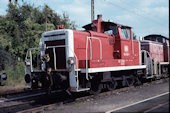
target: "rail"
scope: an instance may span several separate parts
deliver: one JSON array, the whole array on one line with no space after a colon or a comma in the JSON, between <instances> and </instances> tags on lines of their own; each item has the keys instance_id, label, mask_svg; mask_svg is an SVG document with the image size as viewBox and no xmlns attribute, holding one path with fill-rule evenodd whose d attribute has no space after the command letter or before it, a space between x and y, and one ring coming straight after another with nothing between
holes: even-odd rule
<instances>
[{"instance_id":1,"label":"rail","mask_svg":"<svg viewBox=\"0 0 170 113\"><path fill-rule=\"evenodd\" d=\"M100 45L100 60L102 60L102 44L100 39L95 37L87 37L86 44L86 79L89 80L88 75L88 57L87 59L88 55L88 51L87 53L88 47L88 40L90 43L90 60L92 60L92 44L90 39L95 39L99 41Z\"/></svg>"},{"instance_id":2,"label":"rail","mask_svg":"<svg viewBox=\"0 0 170 113\"><path fill-rule=\"evenodd\" d=\"M75 90L79 91L79 80L78 75L79 77L78 73L79 69L78 68L78 60L77 56L73 51L73 49L72 51L69 47L66 51L66 56L68 56L68 53L69 51L73 53L74 54L75 62L75 67L74 65L75 74L74 72L76 79L77 77L77 83L76 81L77 87L77 89ZM33 69L32 60L32 52L30 51L35 50L39 51L37 53L37 57L38 57L40 50L40 48L32 48L28 49L28 50L25 58L27 62L28 58L28 54L30 57L29 61L30 59L30 68L31 72L42 72L42 70L35 70ZM53 55L54 59L54 65L55 71L68 71L68 69L57 69L56 64L56 55L55 48L58 48L65 47L65 48L69 46L67 45L61 45L57 46L49 46L44 49L51 49L49 48L53 49L53 51L54 57ZM39 58L37 58L37 65L38 67ZM26 74L26 70L27 70L25 66L25 72ZM69 66L68 67L69 69Z\"/></svg>"},{"instance_id":3,"label":"rail","mask_svg":"<svg viewBox=\"0 0 170 113\"><path fill-rule=\"evenodd\" d=\"M31 48L29 49L28 50L25 58L25 62L27 62L29 60L30 63L30 68L31 72L35 72L33 71L37 72L41 72L41 68L40 70L39 67L39 62L38 64L39 60L39 56L38 58L39 54L39 53L41 49L42 48ZM59 48L69 46L67 45L61 45L57 46L49 46L44 49L47 49L52 48L53 49L54 57L53 55L54 59L54 66L55 70L57 70L56 65L56 55L55 48ZM32 63L32 59L33 61L32 56L32 50L37 50L37 64L36 62L37 66L37 69L39 69L39 70L34 70ZM67 50L66 55L67 57L68 52ZM28 58L28 54L30 57L30 59L29 59ZM26 70L25 68L25 72L26 74Z\"/></svg>"},{"instance_id":4,"label":"rail","mask_svg":"<svg viewBox=\"0 0 170 113\"><path fill-rule=\"evenodd\" d=\"M39 59L38 55L40 55L38 53L40 49L41 48L29 48L27 51L27 53L25 58L25 62L27 65L27 62L30 66L30 68L31 72L35 71L33 70L32 61L32 52L30 51L35 50L37 50L37 63L36 63L38 68L39 68L38 65ZM28 59L28 54L30 57L29 62ZM26 70L27 70L25 66L25 72L26 74ZM39 69L38 71L40 71Z\"/></svg>"},{"instance_id":5,"label":"rail","mask_svg":"<svg viewBox=\"0 0 170 113\"><path fill-rule=\"evenodd\" d=\"M151 61L151 76L153 73L153 64L152 66L153 62L152 59L148 51L144 50L141 50L141 54L143 51L144 55L144 62L142 62L142 65L145 65L146 63L147 55L145 54L148 54L149 58ZM148 65L147 66L148 68Z\"/></svg>"}]
</instances>

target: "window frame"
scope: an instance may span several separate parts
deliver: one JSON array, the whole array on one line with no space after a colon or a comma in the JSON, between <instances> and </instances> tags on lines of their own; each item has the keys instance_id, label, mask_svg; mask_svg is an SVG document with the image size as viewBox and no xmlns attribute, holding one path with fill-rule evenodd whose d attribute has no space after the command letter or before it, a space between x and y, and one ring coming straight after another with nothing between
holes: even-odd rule
<instances>
[{"instance_id":1,"label":"window frame","mask_svg":"<svg viewBox=\"0 0 170 113\"><path fill-rule=\"evenodd\" d=\"M131 40L132 36L131 35L131 29L126 27L121 27L121 30L122 38Z\"/></svg>"},{"instance_id":2,"label":"window frame","mask_svg":"<svg viewBox=\"0 0 170 113\"><path fill-rule=\"evenodd\" d=\"M106 28L109 30L104 30L104 34L112 35L116 36L118 32L117 27L116 25L110 25ZM111 27L112 27L112 28L111 29Z\"/></svg>"}]
</instances>

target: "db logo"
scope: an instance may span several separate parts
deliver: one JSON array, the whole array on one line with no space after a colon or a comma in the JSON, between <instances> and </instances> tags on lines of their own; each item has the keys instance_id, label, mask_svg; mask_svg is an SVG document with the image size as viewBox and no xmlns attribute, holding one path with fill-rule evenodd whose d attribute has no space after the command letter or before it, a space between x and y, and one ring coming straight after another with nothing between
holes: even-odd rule
<instances>
[{"instance_id":1,"label":"db logo","mask_svg":"<svg viewBox=\"0 0 170 113\"><path fill-rule=\"evenodd\" d=\"M128 46L124 46L124 51L127 52L128 52Z\"/></svg>"}]
</instances>

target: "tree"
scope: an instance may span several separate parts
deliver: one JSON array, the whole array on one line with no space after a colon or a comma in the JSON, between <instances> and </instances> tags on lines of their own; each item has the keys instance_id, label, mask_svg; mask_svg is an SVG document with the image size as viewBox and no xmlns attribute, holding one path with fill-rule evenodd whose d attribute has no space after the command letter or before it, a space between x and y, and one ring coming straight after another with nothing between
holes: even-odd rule
<instances>
[{"instance_id":1,"label":"tree","mask_svg":"<svg viewBox=\"0 0 170 113\"><path fill-rule=\"evenodd\" d=\"M0 16L0 35L1 49L4 55L11 56L16 62L19 56L23 61L24 60L26 52L28 48L36 47L39 45L39 41L41 37L41 34L45 31L45 27L47 26L47 30L55 30L57 25L63 24L66 28L76 28L76 26L74 22L70 21L69 16L64 13L60 15L52 10L48 5L46 5L41 9L38 8L26 3L20 6L17 2L17 0L16 1L15 3L10 2L8 5L7 14L4 16ZM2 62L0 62L1 66ZM47 24L44 23L48 22L47 23Z\"/></svg>"},{"instance_id":2,"label":"tree","mask_svg":"<svg viewBox=\"0 0 170 113\"><path fill-rule=\"evenodd\" d=\"M14 2L14 3L18 3L18 0L13 0ZM11 4L12 2L12 0L10 0L9 1ZM23 0L22 1L23 3Z\"/></svg>"},{"instance_id":3,"label":"tree","mask_svg":"<svg viewBox=\"0 0 170 113\"><path fill-rule=\"evenodd\" d=\"M0 44L0 71L5 69L5 65L9 63L11 63L11 59L9 54L4 50L3 49L1 43Z\"/></svg>"}]
</instances>

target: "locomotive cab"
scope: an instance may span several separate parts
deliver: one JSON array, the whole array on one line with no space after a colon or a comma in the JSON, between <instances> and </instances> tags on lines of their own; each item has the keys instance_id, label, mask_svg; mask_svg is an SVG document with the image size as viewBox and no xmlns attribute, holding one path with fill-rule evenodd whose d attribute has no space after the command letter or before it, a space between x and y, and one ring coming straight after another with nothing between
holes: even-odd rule
<instances>
[{"instance_id":1,"label":"locomotive cab","mask_svg":"<svg viewBox=\"0 0 170 113\"><path fill-rule=\"evenodd\" d=\"M138 54L135 54L135 52L139 52L139 42L133 39L132 27L123 25L108 21L108 22L102 20L102 16L100 15L99 14L97 20L95 20L91 23L87 25L83 26L83 28L87 31L94 31L94 32L106 34L113 38L111 43L113 46L113 58L116 59L130 59L130 57L139 56ZM138 62L137 60L136 62Z\"/></svg>"},{"instance_id":2,"label":"locomotive cab","mask_svg":"<svg viewBox=\"0 0 170 113\"><path fill-rule=\"evenodd\" d=\"M162 78L160 77L169 75L168 71L169 65L169 39L161 35L153 34L151 35L146 36L140 41L141 43L142 61L146 66L147 64L147 78L154 78L152 77L158 78ZM149 57L144 57L146 53L147 53Z\"/></svg>"}]
</instances>

